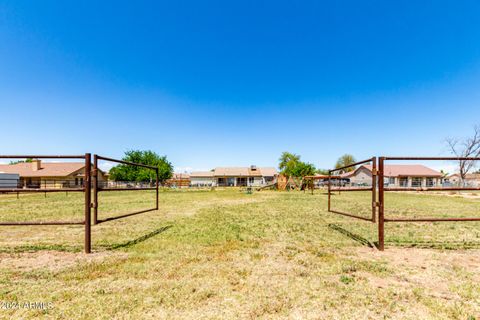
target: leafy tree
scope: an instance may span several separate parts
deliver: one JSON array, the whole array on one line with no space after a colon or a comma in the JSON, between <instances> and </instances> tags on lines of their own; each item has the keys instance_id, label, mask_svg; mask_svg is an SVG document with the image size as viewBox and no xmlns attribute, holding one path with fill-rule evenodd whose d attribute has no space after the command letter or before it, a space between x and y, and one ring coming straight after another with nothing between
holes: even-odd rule
<instances>
[{"instance_id":1,"label":"leafy tree","mask_svg":"<svg viewBox=\"0 0 480 320\"><path fill-rule=\"evenodd\" d=\"M159 168L159 181L163 182L171 177L173 172L173 165L167 160L166 156L160 156L154 152L149 150L147 151L131 150L126 152L122 160L130 162L154 166ZM155 181L156 175L155 171L151 169L130 165L120 164L110 169L109 173L112 180L117 181L126 181L149 182Z\"/></svg>"},{"instance_id":2,"label":"leafy tree","mask_svg":"<svg viewBox=\"0 0 480 320\"><path fill-rule=\"evenodd\" d=\"M316 173L320 175L327 175L329 174L329 170L325 169L317 169L317 172Z\"/></svg>"},{"instance_id":3,"label":"leafy tree","mask_svg":"<svg viewBox=\"0 0 480 320\"><path fill-rule=\"evenodd\" d=\"M313 175L315 175L316 171L316 169L314 165L310 163L299 161L293 169L291 173L292 177L303 177Z\"/></svg>"},{"instance_id":4,"label":"leafy tree","mask_svg":"<svg viewBox=\"0 0 480 320\"><path fill-rule=\"evenodd\" d=\"M34 160L31 158L27 158L24 160L12 161L11 160L9 164L12 165L14 165L20 163L30 163Z\"/></svg>"},{"instance_id":5,"label":"leafy tree","mask_svg":"<svg viewBox=\"0 0 480 320\"><path fill-rule=\"evenodd\" d=\"M316 169L314 165L310 163L302 162L300 156L296 154L288 152L283 152L279 160L279 168L281 173L286 176L291 177L302 177L308 175L313 175L316 173Z\"/></svg>"},{"instance_id":6,"label":"leafy tree","mask_svg":"<svg viewBox=\"0 0 480 320\"><path fill-rule=\"evenodd\" d=\"M336 169L353 164L353 163L357 162L353 155L347 154L345 154L339 158L336 163L335 166ZM357 168L355 167L348 167L343 170L344 172L348 172L353 171Z\"/></svg>"},{"instance_id":7,"label":"leafy tree","mask_svg":"<svg viewBox=\"0 0 480 320\"><path fill-rule=\"evenodd\" d=\"M287 152L283 152L279 160L279 168L282 174L287 175L285 176L290 176L292 172L295 167L300 161L300 156L292 153Z\"/></svg>"}]
</instances>

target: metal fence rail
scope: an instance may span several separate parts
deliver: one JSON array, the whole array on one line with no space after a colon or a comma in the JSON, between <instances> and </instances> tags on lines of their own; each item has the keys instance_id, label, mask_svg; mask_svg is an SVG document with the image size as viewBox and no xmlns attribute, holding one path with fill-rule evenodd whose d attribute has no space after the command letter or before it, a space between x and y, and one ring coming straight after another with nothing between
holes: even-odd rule
<instances>
[{"instance_id":1,"label":"metal fence rail","mask_svg":"<svg viewBox=\"0 0 480 320\"><path fill-rule=\"evenodd\" d=\"M480 188L464 187L445 187L407 188L385 188L384 183L385 162L388 161L478 161L480 158L464 157L387 157L383 156L378 158L379 166L378 164L379 170L378 175L379 183L378 224L378 240L379 250L384 250L385 235L384 224L387 222L457 222L480 221L480 217L439 218L435 217L421 218L385 218L385 204L384 193L390 191L402 192L409 191L463 191L480 190Z\"/></svg>"},{"instance_id":2,"label":"metal fence rail","mask_svg":"<svg viewBox=\"0 0 480 320\"><path fill-rule=\"evenodd\" d=\"M25 159L29 158L42 159L83 159L85 162L85 166L84 183L83 188L78 188L74 189L68 188L69 192L75 191L80 192L84 192L85 197L84 204L84 221L26 221L18 222L6 221L0 222L0 226L23 226L46 225L85 225L85 234L84 243L85 253L91 253L91 230L90 226L91 208L90 204L91 202L91 154L87 153L83 155L0 155L0 159ZM40 192L60 192L67 191L64 189L28 189L14 188L12 189L2 189L0 193L10 193L29 192L33 193Z\"/></svg>"},{"instance_id":3,"label":"metal fence rail","mask_svg":"<svg viewBox=\"0 0 480 320\"><path fill-rule=\"evenodd\" d=\"M0 159L82 159L84 162L84 171L83 180L80 186L62 183L60 184L56 183L63 181L53 179L55 188L48 188L46 182L42 185L25 185L21 186L17 184L17 188L10 187L6 188L0 188L0 194L9 194L16 193L18 198L18 193L38 193L69 192L84 192L84 220L58 221L0 221L0 226L30 226L63 225L84 225L85 230L84 243L84 249L85 253L91 253L91 234L92 214L91 209L94 208L93 223L96 224L119 219L159 209L159 172L157 167L100 156L95 154L93 157L93 170L92 167L92 157L90 153L86 153L83 155L0 155ZM143 210L123 214L113 217L102 219L98 219L98 192L123 191L137 191L139 190L156 190L155 203L155 207ZM119 183L114 186L102 185L98 180L98 160L102 160L154 170L156 175L154 186L140 183L136 183L123 185ZM93 202L92 199L92 190L93 192Z\"/></svg>"},{"instance_id":4,"label":"metal fence rail","mask_svg":"<svg viewBox=\"0 0 480 320\"><path fill-rule=\"evenodd\" d=\"M92 171L93 179L93 224L99 224L105 222L119 219L147 212L158 210L159 206L159 171L158 167L125 161L102 156L95 154L93 162L93 173ZM117 216L104 219L98 219L98 209L99 205L98 198L98 193L101 192L124 191L138 191L141 190L156 190L155 207L134 212L122 214ZM98 180L98 161L100 160L132 166L146 168L155 172L155 187L139 187L126 185L120 188L114 187L102 187Z\"/></svg>"},{"instance_id":5,"label":"metal fence rail","mask_svg":"<svg viewBox=\"0 0 480 320\"><path fill-rule=\"evenodd\" d=\"M337 214L375 223L376 219L376 194L377 186L376 188L377 181L376 177L377 173L376 166L376 157L371 157L373 158L368 159L335 169L329 170L327 190L328 194L328 211ZM345 192L371 191L372 195L372 213L370 218L358 215L354 213L349 212L345 212L337 210L333 210L331 204L331 197L332 191ZM333 188L331 183L332 177L332 173L359 166L367 163L372 163L372 187L341 187L341 183L339 187Z\"/></svg>"},{"instance_id":6,"label":"metal fence rail","mask_svg":"<svg viewBox=\"0 0 480 320\"><path fill-rule=\"evenodd\" d=\"M383 156L378 158L378 166L376 157L347 166L329 171L329 175L334 172L355 166L367 163L372 162L372 188L350 187L342 187L332 188L329 178L328 189L328 211L334 213L353 218L374 222L378 222L378 249L383 251L385 244L385 223L392 222L400 222L404 223L413 222L457 222L480 221L480 217L457 217L441 218L435 217L417 218L385 217L385 192L408 192L415 191L419 192L442 191L479 191L480 187L473 187L469 186L463 187L448 186L436 187L431 186L423 187L385 187L385 162L390 161L480 161L480 158L468 157L387 157ZM331 209L331 191L343 191L347 192L360 191L367 191L372 190L372 218L369 219L350 212L343 212ZM377 221L374 219L378 213Z\"/></svg>"}]
</instances>

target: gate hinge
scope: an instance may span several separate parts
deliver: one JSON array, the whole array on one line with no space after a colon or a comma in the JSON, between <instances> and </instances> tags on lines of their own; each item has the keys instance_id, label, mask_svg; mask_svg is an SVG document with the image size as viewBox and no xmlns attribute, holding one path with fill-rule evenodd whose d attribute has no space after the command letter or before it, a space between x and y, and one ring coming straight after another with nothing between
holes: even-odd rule
<instances>
[{"instance_id":1,"label":"gate hinge","mask_svg":"<svg viewBox=\"0 0 480 320\"><path fill-rule=\"evenodd\" d=\"M375 176L378 174L378 170L376 169L372 169L372 175Z\"/></svg>"},{"instance_id":2,"label":"gate hinge","mask_svg":"<svg viewBox=\"0 0 480 320\"><path fill-rule=\"evenodd\" d=\"M96 177L98 173L98 169L92 169L91 171L91 175L95 177Z\"/></svg>"}]
</instances>

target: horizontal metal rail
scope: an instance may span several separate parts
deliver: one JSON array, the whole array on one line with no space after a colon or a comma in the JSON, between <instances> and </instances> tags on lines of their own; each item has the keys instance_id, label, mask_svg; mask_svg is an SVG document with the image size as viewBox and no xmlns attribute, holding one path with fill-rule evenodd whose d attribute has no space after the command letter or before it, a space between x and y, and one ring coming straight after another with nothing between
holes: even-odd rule
<instances>
[{"instance_id":1,"label":"horizontal metal rail","mask_svg":"<svg viewBox=\"0 0 480 320\"><path fill-rule=\"evenodd\" d=\"M85 159L85 155L0 155L0 159L25 159L29 158L46 159Z\"/></svg>"},{"instance_id":2,"label":"horizontal metal rail","mask_svg":"<svg viewBox=\"0 0 480 320\"><path fill-rule=\"evenodd\" d=\"M18 222L0 222L1 227L2 226L19 226L38 225L83 225L86 223L83 221L20 221Z\"/></svg>"},{"instance_id":3,"label":"horizontal metal rail","mask_svg":"<svg viewBox=\"0 0 480 320\"><path fill-rule=\"evenodd\" d=\"M372 157L371 159L369 159L361 161L345 166L342 167L329 170L330 173L341 170L352 167L363 164L368 163L373 161Z\"/></svg>"},{"instance_id":4,"label":"horizontal metal rail","mask_svg":"<svg viewBox=\"0 0 480 320\"><path fill-rule=\"evenodd\" d=\"M354 191L371 191L374 189L372 188L362 188L349 187L345 188L331 188L330 191L349 191L347 192Z\"/></svg>"},{"instance_id":5,"label":"horizontal metal rail","mask_svg":"<svg viewBox=\"0 0 480 320\"><path fill-rule=\"evenodd\" d=\"M97 224L109 221L111 221L139 214L157 210L157 208L150 208L152 209L148 209L130 213L119 215L120 216L111 217L103 219L97 219Z\"/></svg>"},{"instance_id":6,"label":"horizontal metal rail","mask_svg":"<svg viewBox=\"0 0 480 320\"><path fill-rule=\"evenodd\" d=\"M389 160L410 161L443 161L441 160L450 161L459 161L463 160L468 161L475 161L480 160L480 158L476 157L382 157L385 161Z\"/></svg>"},{"instance_id":7,"label":"horizontal metal rail","mask_svg":"<svg viewBox=\"0 0 480 320\"><path fill-rule=\"evenodd\" d=\"M373 220L372 218L368 218L356 215L349 213L344 212L336 210L332 210L328 211L337 214L354 218L366 221L368 221L372 222Z\"/></svg>"},{"instance_id":8,"label":"horizontal metal rail","mask_svg":"<svg viewBox=\"0 0 480 320\"><path fill-rule=\"evenodd\" d=\"M98 192L103 191L134 191L151 190L156 190L156 187L147 187L145 188L98 188L97 190Z\"/></svg>"},{"instance_id":9,"label":"horizontal metal rail","mask_svg":"<svg viewBox=\"0 0 480 320\"><path fill-rule=\"evenodd\" d=\"M65 188L51 189L53 188L45 189L30 189L16 188L12 188L4 189L0 188L0 193L42 193L63 192L83 192L86 190L83 188Z\"/></svg>"},{"instance_id":10,"label":"horizontal metal rail","mask_svg":"<svg viewBox=\"0 0 480 320\"><path fill-rule=\"evenodd\" d=\"M385 190L383 191L479 191L480 187L428 187L387 187L383 189Z\"/></svg>"},{"instance_id":11,"label":"horizontal metal rail","mask_svg":"<svg viewBox=\"0 0 480 320\"><path fill-rule=\"evenodd\" d=\"M456 222L467 221L480 221L480 217L476 218L468 217L464 218L385 218L384 221L387 222L453 222L458 221Z\"/></svg>"},{"instance_id":12,"label":"horizontal metal rail","mask_svg":"<svg viewBox=\"0 0 480 320\"><path fill-rule=\"evenodd\" d=\"M129 165L143 167L155 170L157 170L157 167L143 164L135 163L127 161L110 158L97 155L97 159L100 160L108 161L113 162Z\"/></svg>"}]
</instances>

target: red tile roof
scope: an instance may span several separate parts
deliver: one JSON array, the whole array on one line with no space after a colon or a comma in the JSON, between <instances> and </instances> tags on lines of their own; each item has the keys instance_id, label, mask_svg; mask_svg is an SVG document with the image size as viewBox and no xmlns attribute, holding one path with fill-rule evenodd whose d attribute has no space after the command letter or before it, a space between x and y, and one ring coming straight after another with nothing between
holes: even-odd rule
<instances>
[{"instance_id":1,"label":"red tile roof","mask_svg":"<svg viewBox=\"0 0 480 320\"><path fill-rule=\"evenodd\" d=\"M85 164L84 162L45 162L41 161L41 168L38 170L33 170L33 164L31 163L4 164L0 164L0 172L9 173L16 173L23 177L64 177L70 175L75 172L84 168Z\"/></svg>"},{"instance_id":2,"label":"red tile roof","mask_svg":"<svg viewBox=\"0 0 480 320\"><path fill-rule=\"evenodd\" d=\"M214 177L212 176L219 177L254 177L271 176L275 176L277 173L276 169L272 167L257 167L255 171L250 167L218 167L213 170L215 171L199 172L192 172L190 177Z\"/></svg>"},{"instance_id":3,"label":"red tile roof","mask_svg":"<svg viewBox=\"0 0 480 320\"><path fill-rule=\"evenodd\" d=\"M384 177L401 177L405 176L414 177L443 177L442 173L427 167L423 165L419 165L415 164L416 165L384 165ZM340 176L347 178L353 176L361 167L365 168L371 172L373 166L369 165L363 165L359 167L354 171L345 173Z\"/></svg>"}]
</instances>

